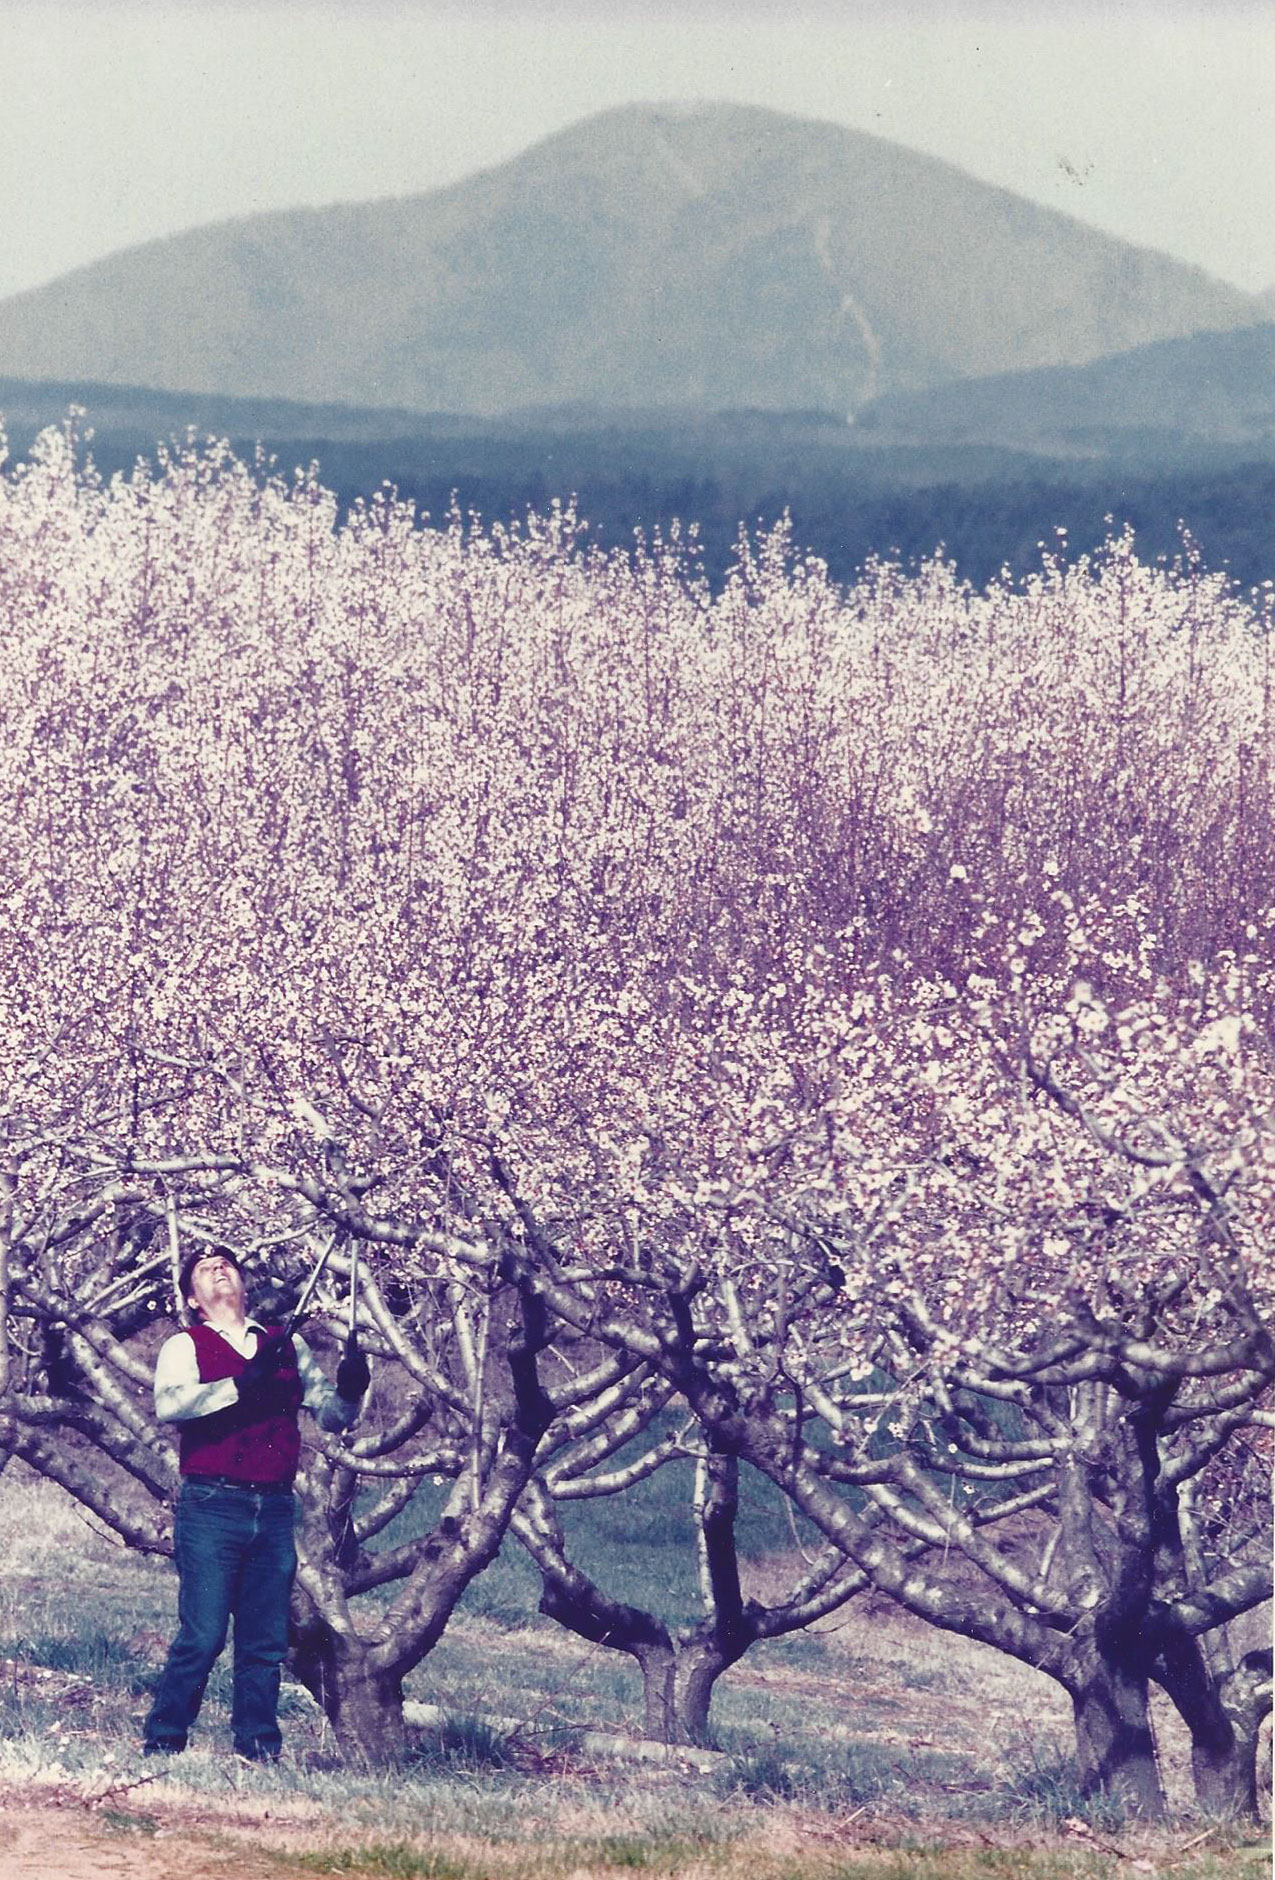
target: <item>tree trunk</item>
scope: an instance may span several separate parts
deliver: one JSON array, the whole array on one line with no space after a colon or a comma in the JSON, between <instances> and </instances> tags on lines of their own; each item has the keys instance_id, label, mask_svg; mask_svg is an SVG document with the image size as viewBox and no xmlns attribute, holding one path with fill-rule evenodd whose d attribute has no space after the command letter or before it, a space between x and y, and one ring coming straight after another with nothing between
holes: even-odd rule
<instances>
[{"instance_id":1,"label":"tree trunk","mask_svg":"<svg viewBox=\"0 0 1275 1880\"><path fill-rule=\"evenodd\" d=\"M653 1615L611 1599L564 1557L551 1564L546 1552L542 1566L542 1594L539 1610L581 1638L631 1656L639 1667L643 1682L645 1735L656 1741L669 1744L678 1740L675 1688L675 1659L672 1641L665 1626Z\"/></svg>"},{"instance_id":2,"label":"tree trunk","mask_svg":"<svg viewBox=\"0 0 1275 1880\"><path fill-rule=\"evenodd\" d=\"M1168 1640L1157 1663L1157 1678L1190 1731L1192 1772L1197 1801L1212 1813L1255 1815L1257 1807L1255 1750L1257 1719L1255 1711L1244 1730L1245 1716L1235 1716L1224 1702L1218 1679L1212 1673L1199 1640L1183 1636ZM1234 1695L1242 1699L1243 1691L1237 1687Z\"/></svg>"},{"instance_id":3,"label":"tree trunk","mask_svg":"<svg viewBox=\"0 0 1275 1880\"><path fill-rule=\"evenodd\" d=\"M372 1672L357 1661L342 1663L338 1657L337 1675L326 1710L346 1762L359 1767L382 1768L402 1762L407 1749L401 1680Z\"/></svg>"},{"instance_id":4,"label":"tree trunk","mask_svg":"<svg viewBox=\"0 0 1275 1880\"><path fill-rule=\"evenodd\" d=\"M1256 1752L1257 1718L1250 1734L1237 1731L1229 1718L1223 1715L1222 1728L1191 1729L1191 1765L1196 1798L1201 1808L1212 1814L1258 1818Z\"/></svg>"},{"instance_id":5,"label":"tree trunk","mask_svg":"<svg viewBox=\"0 0 1275 1880\"><path fill-rule=\"evenodd\" d=\"M735 1659L726 1657L712 1642L697 1641L680 1649L677 1685L677 1725L680 1741L703 1746L709 1741L711 1704L717 1680Z\"/></svg>"},{"instance_id":6,"label":"tree trunk","mask_svg":"<svg viewBox=\"0 0 1275 1880\"><path fill-rule=\"evenodd\" d=\"M1165 1803L1149 1716L1147 1676L1119 1661L1094 1654L1082 1677L1069 1681L1072 1695L1081 1783L1086 1794L1111 1796L1133 1814L1148 1820L1164 1819Z\"/></svg>"},{"instance_id":7,"label":"tree trunk","mask_svg":"<svg viewBox=\"0 0 1275 1880\"><path fill-rule=\"evenodd\" d=\"M679 1741L676 1704L675 1661L671 1644L657 1643L633 1649L633 1655L642 1673L644 1697L644 1731L647 1738L669 1745Z\"/></svg>"},{"instance_id":8,"label":"tree trunk","mask_svg":"<svg viewBox=\"0 0 1275 1880\"><path fill-rule=\"evenodd\" d=\"M1263 1725L1271 1710L1272 1650L1268 1647L1247 1654L1236 1669L1222 1684L1221 1699L1235 1734L1235 1762L1236 1777L1233 1787L1238 1811L1255 1821L1263 1818L1258 1784L1264 1785L1269 1795L1271 1775L1268 1736L1266 1757L1261 1752Z\"/></svg>"},{"instance_id":9,"label":"tree trunk","mask_svg":"<svg viewBox=\"0 0 1275 1880\"><path fill-rule=\"evenodd\" d=\"M741 1657L757 1635L745 1622L736 1537L739 1504L739 1458L717 1448L710 1430L708 1452L697 1464L695 1492L699 1578L706 1616L697 1626L682 1633L678 1641L678 1725L682 1740L696 1744L708 1741L711 1701L718 1677Z\"/></svg>"},{"instance_id":10,"label":"tree trunk","mask_svg":"<svg viewBox=\"0 0 1275 1880\"><path fill-rule=\"evenodd\" d=\"M1219 1675L1216 1665L1211 1670L1200 1640L1176 1641L1162 1653L1157 1675L1191 1733L1193 1778L1198 1802L1210 1812L1259 1819L1258 1772L1258 1741L1263 1717L1269 1706L1270 1650L1252 1652L1238 1665Z\"/></svg>"},{"instance_id":11,"label":"tree trunk","mask_svg":"<svg viewBox=\"0 0 1275 1880\"><path fill-rule=\"evenodd\" d=\"M534 1482L526 1487L522 1511L513 1518L513 1531L541 1572L542 1590L539 1611L587 1641L631 1656L639 1668L643 1682L645 1735L666 1745L679 1741L676 1696L676 1662L673 1641L666 1626L654 1614L613 1599L567 1558L563 1533L552 1499L542 1483Z\"/></svg>"},{"instance_id":12,"label":"tree trunk","mask_svg":"<svg viewBox=\"0 0 1275 1880\"><path fill-rule=\"evenodd\" d=\"M319 1704L332 1727L345 1760L356 1766L372 1767L390 1765L402 1760L407 1746L401 1679L371 1670L363 1641L342 1637L312 1608L303 1623L295 1628L289 1668Z\"/></svg>"}]
</instances>

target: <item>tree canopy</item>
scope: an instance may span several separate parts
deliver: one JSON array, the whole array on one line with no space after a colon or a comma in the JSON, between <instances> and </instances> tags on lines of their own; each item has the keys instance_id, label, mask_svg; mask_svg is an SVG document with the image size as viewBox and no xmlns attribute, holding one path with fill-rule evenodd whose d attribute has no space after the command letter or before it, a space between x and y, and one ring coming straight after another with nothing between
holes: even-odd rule
<instances>
[{"instance_id":1,"label":"tree canopy","mask_svg":"<svg viewBox=\"0 0 1275 1880\"><path fill-rule=\"evenodd\" d=\"M5 1206L0 1282L7 1327L0 1438L145 1544L163 1547L173 1457L147 1406L148 1354L180 1247L223 1240L280 1283L333 1236L331 1327L357 1245L366 1277L357 1310L380 1369L374 1428L320 1444L308 1468L297 1660L368 1754L387 1750L353 1686L382 1714L513 1520L568 1605L550 1502L660 1446L670 1405L702 1466L699 1502L715 1669L780 1622L746 1610L729 1568L731 1469L742 1457L771 1477L825 1536L827 1565L793 1600L803 1619L869 1580L923 1616L1018 1654L1068 1686L1086 1779L1158 1808L1145 1687L1158 1678L1191 1724L1202 1793L1248 1804L1262 1666L1240 1662L1224 1628L1266 1596L1272 1181L1271 620L1191 561L1148 568L1124 535L1095 557L973 590L941 556L911 574L881 562L844 590L781 529L742 543L725 587L711 592L678 531L625 553L589 551L569 507L486 531L460 515L432 530L389 493L342 519L314 477L283 483L211 446L102 483L53 432L0 486L1 1048ZM426 1474L451 1484L444 1515L413 1545L374 1545ZM401 1590L364 1623L349 1601L392 1582Z\"/></svg>"}]
</instances>

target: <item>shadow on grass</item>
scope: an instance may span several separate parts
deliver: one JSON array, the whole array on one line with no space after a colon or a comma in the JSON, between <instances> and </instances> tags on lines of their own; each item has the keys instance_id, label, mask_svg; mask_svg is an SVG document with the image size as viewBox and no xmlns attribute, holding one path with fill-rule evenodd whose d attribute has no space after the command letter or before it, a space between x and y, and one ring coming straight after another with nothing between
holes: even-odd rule
<instances>
[{"instance_id":1,"label":"shadow on grass","mask_svg":"<svg viewBox=\"0 0 1275 1880\"><path fill-rule=\"evenodd\" d=\"M794 1802L814 1810L837 1813L876 1803L888 1803L893 1810L908 1815L918 1812L935 1787L984 1794L987 1787L966 1757L938 1752L918 1752L906 1747L861 1738L839 1745L835 1754L823 1757L804 1754L783 1757L773 1752L733 1754L714 1779L714 1788L723 1798L739 1797L763 1804Z\"/></svg>"},{"instance_id":2,"label":"shadow on grass","mask_svg":"<svg viewBox=\"0 0 1275 1880\"><path fill-rule=\"evenodd\" d=\"M438 1727L421 1733L404 1759L405 1769L421 1773L494 1773L512 1770L518 1765L513 1739L479 1716L448 1715Z\"/></svg>"}]
</instances>

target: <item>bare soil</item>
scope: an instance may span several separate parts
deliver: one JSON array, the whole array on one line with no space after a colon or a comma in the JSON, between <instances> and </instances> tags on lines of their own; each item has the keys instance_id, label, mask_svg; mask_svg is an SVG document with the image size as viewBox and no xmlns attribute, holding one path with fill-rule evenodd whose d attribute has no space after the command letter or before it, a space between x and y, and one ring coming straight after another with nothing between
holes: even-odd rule
<instances>
[{"instance_id":1,"label":"bare soil","mask_svg":"<svg viewBox=\"0 0 1275 1880\"><path fill-rule=\"evenodd\" d=\"M255 1855L241 1847L215 1846L178 1819L163 1823L148 1815L141 1827L82 1806L35 1804L0 1796L4 1842L0 1863L5 1880L188 1880L267 1880L278 1880L278 1867L265 1855Z\"/></svg>"}]
</instances>

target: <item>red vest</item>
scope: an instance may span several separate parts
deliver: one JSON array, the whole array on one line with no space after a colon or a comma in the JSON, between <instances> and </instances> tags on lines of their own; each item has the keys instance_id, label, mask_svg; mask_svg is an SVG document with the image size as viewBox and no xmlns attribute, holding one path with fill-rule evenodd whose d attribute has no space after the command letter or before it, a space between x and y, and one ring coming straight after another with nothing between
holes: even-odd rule
<instances>
[{"instance_id":1,"label":"red vest","mask_svg":"<svg viewBox=\"0 0 1275 1880\"><path fill-rule=\"evenodd\" d=\"M290 1486L297 1468L300 1446L298 1414L303 1394L290 1338L284 1362L265 1390L214 1413L184 1421L179 1428L180 1471L183 1476L221 1476L233 1481ZM188 1329L196 1350L201 1383L239 1376L247 1361L228 1341L206 1324L198 1323ZM258 1334L267 1339L283 1337L278 1331Z\"/></svg>"}]
</instances>

